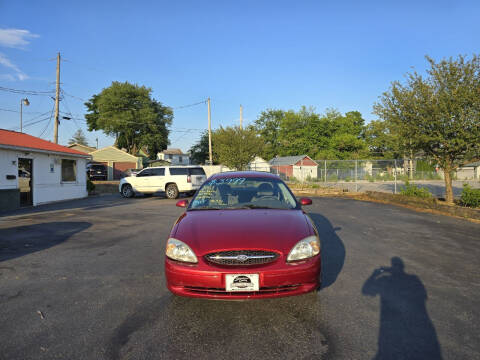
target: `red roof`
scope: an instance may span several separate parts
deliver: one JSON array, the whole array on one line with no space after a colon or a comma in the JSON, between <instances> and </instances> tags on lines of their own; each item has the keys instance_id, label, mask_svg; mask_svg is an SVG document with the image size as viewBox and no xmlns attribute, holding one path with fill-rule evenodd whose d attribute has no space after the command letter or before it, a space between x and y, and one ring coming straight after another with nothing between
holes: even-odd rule
<instances>
[{"instance_id":1,"label":"red roof","mask_svg":"<svg viewBox=\"0 0 480 360\"><path fill-rule=\"evenodd\" d=\"M89 154L82 152L44 140L40 138L36 137L23 133L2 129L0 129L0 146L3 145L15 147L26 148L34 150L38 150L79 155L89 156Z\"/></svg>"}]
</instances>

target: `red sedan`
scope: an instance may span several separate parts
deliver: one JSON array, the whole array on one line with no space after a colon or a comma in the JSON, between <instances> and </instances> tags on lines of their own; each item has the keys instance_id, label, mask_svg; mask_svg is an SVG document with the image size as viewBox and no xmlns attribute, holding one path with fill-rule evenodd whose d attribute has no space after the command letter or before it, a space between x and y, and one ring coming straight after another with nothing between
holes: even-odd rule
<instances>
[{"instance_id":1,"label":"red sedan","mask_svg":"<svg viewBox=\"0 0 480 360\"><path fill-rule=\"evenodd\" d=\"M217 299L240 299L277 297L295 295L316 291L319 287L321 266L318 232L309 216L301 209L301 205L311 205L311 199L302 198L299 203L286 184L275 175L261 172L230 172L213 175L205 182L189 204L187 200L180 200L176 205L187 208L174 224L166 246L165 270L168 289L174 294L184 296Z\"/></svg>"}]
</instances>

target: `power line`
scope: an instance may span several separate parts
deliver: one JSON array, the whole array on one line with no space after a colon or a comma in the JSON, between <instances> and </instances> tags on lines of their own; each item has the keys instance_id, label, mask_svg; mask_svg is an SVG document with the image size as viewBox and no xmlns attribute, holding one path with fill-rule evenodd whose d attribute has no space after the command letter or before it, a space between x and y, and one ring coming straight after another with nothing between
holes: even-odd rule
<instances>
[{"instance_id":1,"label":"power line","mask_svg":"<svg viewBox=\"0 0 480 360\"><path fill-rule=\"evenodd\" d=\"M2 87L0 85L0 91L8 92L18 94L27 95L38 96L36 95L43 96L50 96L55 92L52 90L46 91L26 90L17 89Z\"/></svg>"},{"instance_id":2,"label":"power line","mask_svg":"<svg viewBox=\"0 0 480 360\"><path fill-rule=\"evenodd\" d=\"M181 106L173 107L171 108L175 110L176 109L181 109L191 107L202 104L206 104L207 102L207 100L205 100L191 104Z\"/></svg>"},{"instance_id":3,"label":"power line","mask_svg":"<svg viewBox=\"0 0 480 360\"><path fill-rule=\"evenodd\" d=\"M64 96L64 103L66 108L68 112L67 114L69 114L71 119L73 120L78 130L81 130L81 128L78 124L75 117L73 116L72 112L71 112L66 99ZM63 95L64 93L63 88L61 91Z\"/></svg>"},{"instance_id":4,"label":"power line","mask_svg":"<svg viewBox=\"0 0 480 360\"><path fill-rule=\"evenodd\" d=\"M81 101L86 102L89 100L86 100L80 97L73 95L70 94L64 91L66 90L62 89L62 94L65 95L70 96L68 97L74 98Z\"/></svg>"},{"instance_id":5,"label":"power line","mask_svg":"<svg viewBox=\"0 0 480 360\"><path fill-rule=\"evenodd\" d=\"M20 111L16 110L0 108L0 111L11 112L16 113L20 113ZM40 114L40 112L36 111L38 112L29 112L23 111L23 114Z\"/></svg>"},{"instance_id":6,"label":"power line","mask_svg":"<svg viewBox=\"0 0 480 360\"><path fill-rule=\"evenodd\" d=\"M53 115L55 107L55 106L54 104L50 113L50 116L49 121L46 126L43 130L39 136L40 137L44 136L43 135L46 131L50 125L52 120Z\"/></svg>"},{"instance_id":7,"label":"power line","mask_svg":"<svg viewBox=\"0 0 480 360\"><path fill-rule=\"evenodd\" d=\"M26 124L23 125L23 128L30 127L28 126L34 125L43 121L45 121L49 119L49 117L46 117L46 118L38 120L38 121L33 122ZM18 126L16 127L8 129L14 131L15 131L19 129L20 127Z\"/></svg>"}]
</instances>

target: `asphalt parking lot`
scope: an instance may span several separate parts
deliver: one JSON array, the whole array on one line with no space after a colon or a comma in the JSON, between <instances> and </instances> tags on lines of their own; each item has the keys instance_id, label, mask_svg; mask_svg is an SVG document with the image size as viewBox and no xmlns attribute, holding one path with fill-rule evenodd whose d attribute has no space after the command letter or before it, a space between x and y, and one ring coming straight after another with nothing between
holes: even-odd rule
<instances>
[{"instance_id":1,"label":"asphalt parking lot","mask_svg":"<svg viewBox=\"0 0 480 360\"><path fill-rule=\"evenodd\" d=\"M289 298L238 302L210 301L173 297L166 288L163 272L164 246L172 224L183 210L174 206L175 202L161 197L124 199L115 194L21 211L0 217L0 359L365 359L480 359L480 271L478 266L480 255L480 224L442 216L416 212L394 206L337 198L315 198L312 206L306 208L319 230L322 242L323 286L316 299L302 296Z\"/></svg>"}]
</instances>

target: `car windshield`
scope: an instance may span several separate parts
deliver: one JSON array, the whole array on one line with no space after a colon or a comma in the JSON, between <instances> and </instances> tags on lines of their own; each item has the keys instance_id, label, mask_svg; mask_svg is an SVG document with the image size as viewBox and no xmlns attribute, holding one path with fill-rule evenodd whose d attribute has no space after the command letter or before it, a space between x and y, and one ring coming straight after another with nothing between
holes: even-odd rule
<instances>
[{"instance_id":1,"label":"car windshield","mask_svg":"<svg viewBox=\"0 0 480 360\"><path fill-rule=\"evenodd\" d=\"M209 180L200 188L189 207L189 210L240 209L263 209L267 208L276 209L292 209L297 208L297 203L295 198L289 190L285 183L279 179L264 177L229 177Z\"/></svg>"}]
</instances>

